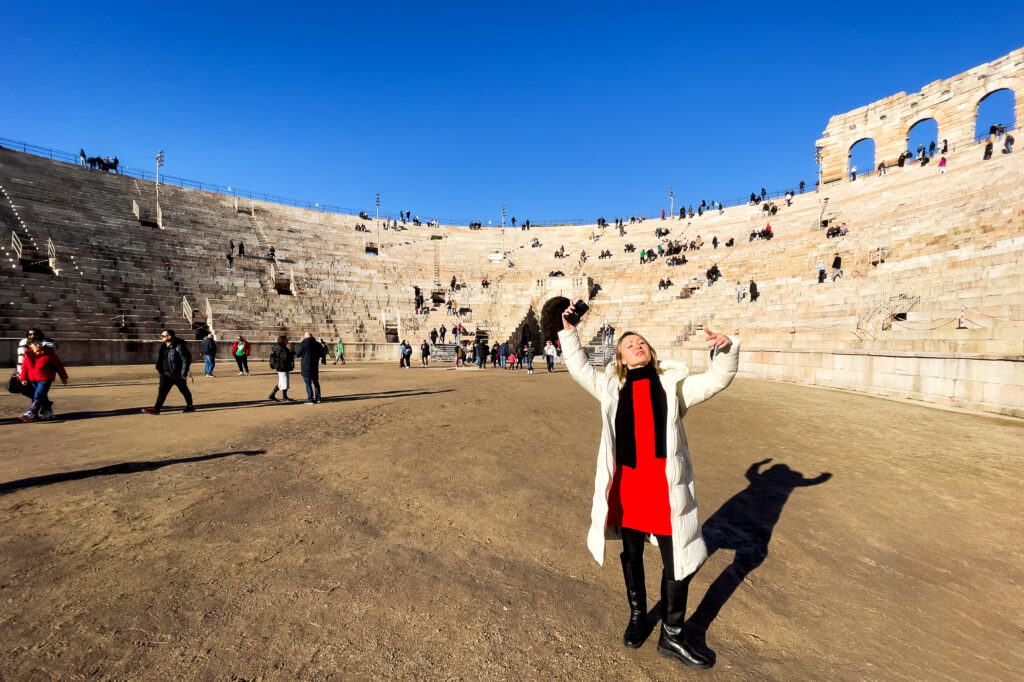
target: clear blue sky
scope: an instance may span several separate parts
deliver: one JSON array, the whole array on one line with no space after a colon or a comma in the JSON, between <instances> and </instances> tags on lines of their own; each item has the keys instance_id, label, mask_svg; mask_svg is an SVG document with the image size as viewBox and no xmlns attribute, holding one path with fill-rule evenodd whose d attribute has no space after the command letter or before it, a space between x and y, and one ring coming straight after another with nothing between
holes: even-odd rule
<instances>
[{"instance_id":1,"label":"clear blue sky","mask_svg":"<svg viewBox=\"0 0 1024 682\"><path fill-rule=\"evenodd\" d=\"M624 216L667 208L667 187L675 189L676 204L740 197L755 189L781 190L815 178L814 145L830 117L902 90L912 92L1024 45L1024 4L1002 3L992 9L965 3L724 3L398 2L326 3L308 10L305 3L221 3L3 2L1 136L64 150L119 157L127 165L151 169L157 149L166 150L164 173L371 212L375 192L382 193L382 214L407 209L423 217L500 221L501 204L522 221Z\"/></svg>"}]
</instances>

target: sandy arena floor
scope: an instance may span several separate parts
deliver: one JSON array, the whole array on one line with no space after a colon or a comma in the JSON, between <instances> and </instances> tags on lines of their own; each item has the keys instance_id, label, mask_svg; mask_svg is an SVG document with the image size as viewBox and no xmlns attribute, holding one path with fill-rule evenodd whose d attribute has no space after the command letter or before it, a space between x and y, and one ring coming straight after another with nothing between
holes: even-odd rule
<instances>
[{"instance_id":1,"label":"sandy arena floor","mask_svg":"<svg viewBox=\"0 0 1024 682\"><path fill-rule=\"evenodd\" d=\"M328 366L322 382L327 403L277 405L264 400L276 379L268 372L240 378L224 363L218 379L196 378L197 413L183 416L176 392L161 417L137 414L157 393L151 367L71 368L72 385L52 391L62 423L24 425L14 420L27 401L5 393L0 399L0 680L99 679L679 679L1019 679L1024 662L1024 504L1019 485L1024 424L860 396L743 379L686 418L706 536L719 548L694 579L690 594L690 633L718 653L715 668L699 674L656 655L656 632L639 651L620 643L628 615L616 545L601 569L584 548L599 430L598 405L565 374L438 369L401 371L389 365ZM656 613L659 554L647 550L649 606Z\"/></svg>"}]
</instances>

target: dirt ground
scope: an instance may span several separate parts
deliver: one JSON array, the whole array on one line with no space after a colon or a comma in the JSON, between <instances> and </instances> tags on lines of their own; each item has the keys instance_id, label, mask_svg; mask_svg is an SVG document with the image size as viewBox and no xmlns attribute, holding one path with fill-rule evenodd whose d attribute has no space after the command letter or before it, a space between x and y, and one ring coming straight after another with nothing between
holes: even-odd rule
<instances>
[{"instance_id":1,"label":"dirt ground","mask_svg":"<svg viewBox=\"0 0 1024 682\"><path fill-rule=\"evenodd\" d=\"M276 378L268 372L238 378L225 364L219 378L194 382L198 413L182 414L176 392L160 417L137 414L157 393L151 367L71 368L72 385L52 391L61 423L21 424L14 420L27 401L4 393L0 402L0 680L95 679L678 679L1018 679L1024 664L1024 511L1019 482L1024 426L1018 422L765 381L742 380L686 417L702 520L714 553L691 584L689 632L717 653L716 667L700 674L656 655L657 630L639 651L620 644L628 614L617 547L610 544L603 569L590 558L585 543L599 431L598 404L565 374L413 368L353 364L325 369L323 405L275 404L264 400ZM660 560L653 546L646 552L650 608L655 611Z\"/></svg>"}]
</instances>

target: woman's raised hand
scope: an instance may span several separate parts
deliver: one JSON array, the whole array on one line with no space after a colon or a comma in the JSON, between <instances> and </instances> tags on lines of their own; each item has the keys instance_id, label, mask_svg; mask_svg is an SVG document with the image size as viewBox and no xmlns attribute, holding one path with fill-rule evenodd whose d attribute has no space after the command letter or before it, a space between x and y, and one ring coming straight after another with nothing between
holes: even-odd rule
<instances>
[{"instance_id":1,"label":"woman's raised hand","mask_svg":"<svg viewBox=\"0 0 1024 682\"><path fill-rule=\"evenodd\" d=\"M707 348L712 349L716 349L722 352L728 352L732 343L726 335L714 332L705 326L704 331L707 335Z\"/></svg>"},{"instance_id":2,"label":"woman's raised hand","mask_svg":"<svg viewBox=\"0 0 1024 682\"><path fill-rule=\"evenodd\" d=\"M562 314L563 328L566 330L572 330L574 327L566 318L567 315L574 312L574 303L570 303L568 307Z\"/></svg>"}]
</instances>

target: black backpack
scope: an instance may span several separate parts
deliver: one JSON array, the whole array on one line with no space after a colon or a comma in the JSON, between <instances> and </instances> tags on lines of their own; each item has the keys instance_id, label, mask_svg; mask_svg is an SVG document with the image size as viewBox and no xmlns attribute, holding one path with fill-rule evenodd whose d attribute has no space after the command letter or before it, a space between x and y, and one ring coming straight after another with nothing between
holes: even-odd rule
<instances>
[{"instance_id":1,"label":"black backpack","mask_svg":"<svg viewBox=\"0 0 1024 682\"><path fill-rule=\"evenodd\" d=\"M279 347L275 347L271 353L269 360L269 365L272 370L278 370L280 365Z\"/></svg>"}]
</instances>

